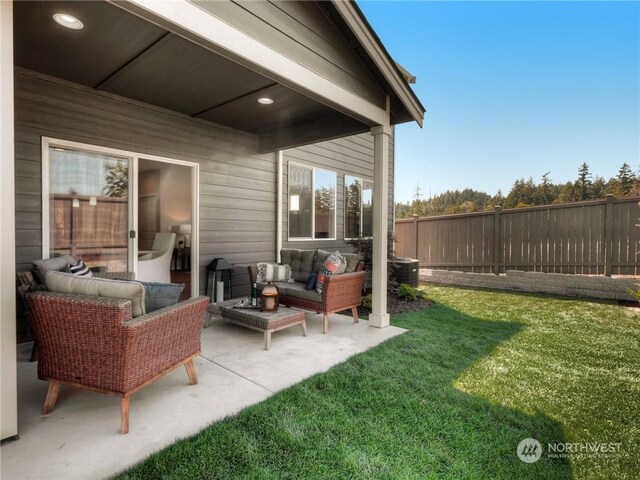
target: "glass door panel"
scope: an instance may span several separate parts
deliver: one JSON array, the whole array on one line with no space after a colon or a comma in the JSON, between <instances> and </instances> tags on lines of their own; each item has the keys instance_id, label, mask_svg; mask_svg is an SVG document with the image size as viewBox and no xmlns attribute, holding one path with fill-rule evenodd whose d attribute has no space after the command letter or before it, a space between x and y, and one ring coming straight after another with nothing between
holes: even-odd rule
<instances>
[{"instance_id":1,"label":"glass door panel","mask_svg":"<svg viewBox=\"0 0 640 480\"><path fill-rule=\"evenodd\" d=\"M68 254L76 259L82 259L89 267L104 267L108 271L131 271L131 265L129 252L130 208L129 180L131 159L65 148L50 146L49 154L49 256Z\"/></svg>"}]
</instances>

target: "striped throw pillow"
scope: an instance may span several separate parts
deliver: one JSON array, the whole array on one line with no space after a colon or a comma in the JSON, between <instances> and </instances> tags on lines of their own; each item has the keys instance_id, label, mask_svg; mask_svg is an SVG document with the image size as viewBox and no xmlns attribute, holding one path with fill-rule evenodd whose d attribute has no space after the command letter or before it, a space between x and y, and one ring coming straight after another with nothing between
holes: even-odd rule
<instances>
[{"instance_id":1,"label":"striped throw pillow","mask_svg":"<svg viewBox=\"0 0 640 480\"><path fill-rule=\"evenodd\" d=\"M78 276L82 276L88 278L93 276L91 271L81 259L78 259L76 262L67 266L67 272L71 273Z\"/></svg>"},{"instance_id":2,"label":"striped throw pillow","mask_svg":"<svg viewBox=\"0 0 640 480\"><path fill-rule=\"evenodd\" d=\"M281 265L264 262L257 263L257 271L256 282L289 282L291 279L291 269L289 265Z\"/></svg>"}]
</instances>

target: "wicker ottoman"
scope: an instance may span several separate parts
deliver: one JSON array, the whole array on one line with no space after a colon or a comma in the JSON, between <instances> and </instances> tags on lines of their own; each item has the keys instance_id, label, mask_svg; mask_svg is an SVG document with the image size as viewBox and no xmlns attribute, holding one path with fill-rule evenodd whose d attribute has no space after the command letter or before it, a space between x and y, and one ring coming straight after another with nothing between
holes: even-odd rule
<instances>
[{"instance_id":1,"label":"wicker ottoman","mask_svg":"<svg viewBox=\"0 0 640 480\"><path fill-rule=\"evenodd\" d=\"M257 309L232 308L238 301L231 300L209 305L209 314L216 315L227 321L252 329L264 332L264 349L269 351L271 343L271 336L272 332L298 325L302 325L303 335L307 337L307 330L304 312L290 309L280 309L276 312L261 312Z\"/></svg>"}]
</instances>

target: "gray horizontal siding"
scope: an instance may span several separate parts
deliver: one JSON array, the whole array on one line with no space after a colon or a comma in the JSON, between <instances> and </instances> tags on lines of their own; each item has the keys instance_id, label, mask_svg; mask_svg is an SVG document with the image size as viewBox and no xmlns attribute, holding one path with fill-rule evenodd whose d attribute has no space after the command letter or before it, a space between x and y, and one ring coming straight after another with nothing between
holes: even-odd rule
<instances>
[{"instance_id":1,"label":"gray horizontal siding","mask_svg":"<svg viewBox=\"0 0 640 480\"><path fill-rule=\"evenodd\" d=\"M258 262L275 260L276 240L276 203L277 164L275 154L258 154L256 137L169 111L23 70L18 68L15 83L16 109L16 250L18 271L30 269L32 260L42 257L41 178L41 137L45 136L195 162L200 165L200 285L203 292L206 280L205 266L215 257L222 256L237 266L233 279L236 295L246 294L248 281L245 266ZM285 246L300 248L318 247L327 249L338 248L345 249L344 238L343 188L345 173L373 179L373 137L367 133L284 151L283 225ZM287 242L287 177L289 160L337 172L337 241ZM390 227L392 223L393 187L393 150L392 146L390 174Z\"/></svg>"},{"instance_id":2,"label":"gray horizontal siding","mask_svg":"<svg viewBox=\"0 0 640 480\"><path fill-rule=\"evenodd\" d=\"M286 150L284 151L283 194L282 198L283 218L283 247L288 248L321 248L325 250L336 249L347 251L351 248L344 240L344 175L355 175L366 179L373 180L373 136L366 133ZM337 190L336 194L337 202L336 239L331 241L322 239L299 241L289 241L288 236L288 195L287 186L288 166L290 162L316 167L336 172L337 176ZM394 227L393 217L394 181L394 147L393 135L390 143L389 194L389 221L388 226L391 231Z\"/></svg>"},{"instance_id":3,"label":"gray horizontal siding","mask_svg":"<svg viewBox=\"0 0 640 480\"><path fill-rule=\"evenodd\" d=\"M41 258L41 137L45 136L196 162L200 165L200 274L202 292L205 284L205 267L213 257L223 256L240 268L261 260L275 260L275 229L276 165L275 154L258 154L255 137L186 116L19 69L16 78L16 211L17 267L19 271L29 269L32 260ZM247 282L243 267L238 269L234 283L241 284Z\"/></svg>"}]
</instances>

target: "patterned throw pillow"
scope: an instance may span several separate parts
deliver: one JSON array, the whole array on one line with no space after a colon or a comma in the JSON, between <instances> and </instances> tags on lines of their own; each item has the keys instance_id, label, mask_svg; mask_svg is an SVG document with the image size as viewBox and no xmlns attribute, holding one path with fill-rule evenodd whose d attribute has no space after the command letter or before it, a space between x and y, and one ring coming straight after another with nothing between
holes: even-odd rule
<instances>
[{"instance_id":1,"label":"patterned throw pillow","mask_svg":"<svg viewBox=\"0 0 640 480\"><path fill-rule=\"evenodd\" d=\"M67 272L71 273L78 276L82 276L88 278L93 276L91 271L81 259L78 259L76 262L67 266Z\"/></svg>"},{"instance_id":2,"label":"patterned throw pillow","mask_svg":"<svg viewBox=\"0 0 640 480\"><path fill-rule=\"evenodd\" d=\"M264 262L257 263L257 270L256 281L261 283L264 282L288 282L292 281L291 276L291 269L289 265L281 265Z\"/></svg>"},{"instance_id":3,"label":"patterned throw pillow","mask_svg":"<svg viewBox=\"0 0 640 480\"><path fill-rule=\"evenodd\" d=\"M318 274L316 285L316 293L322 294L327 277L336 274L344 272L346 265L346 261L342 255L337 250L327 257Z\"/></svg>"}]
</instances>

